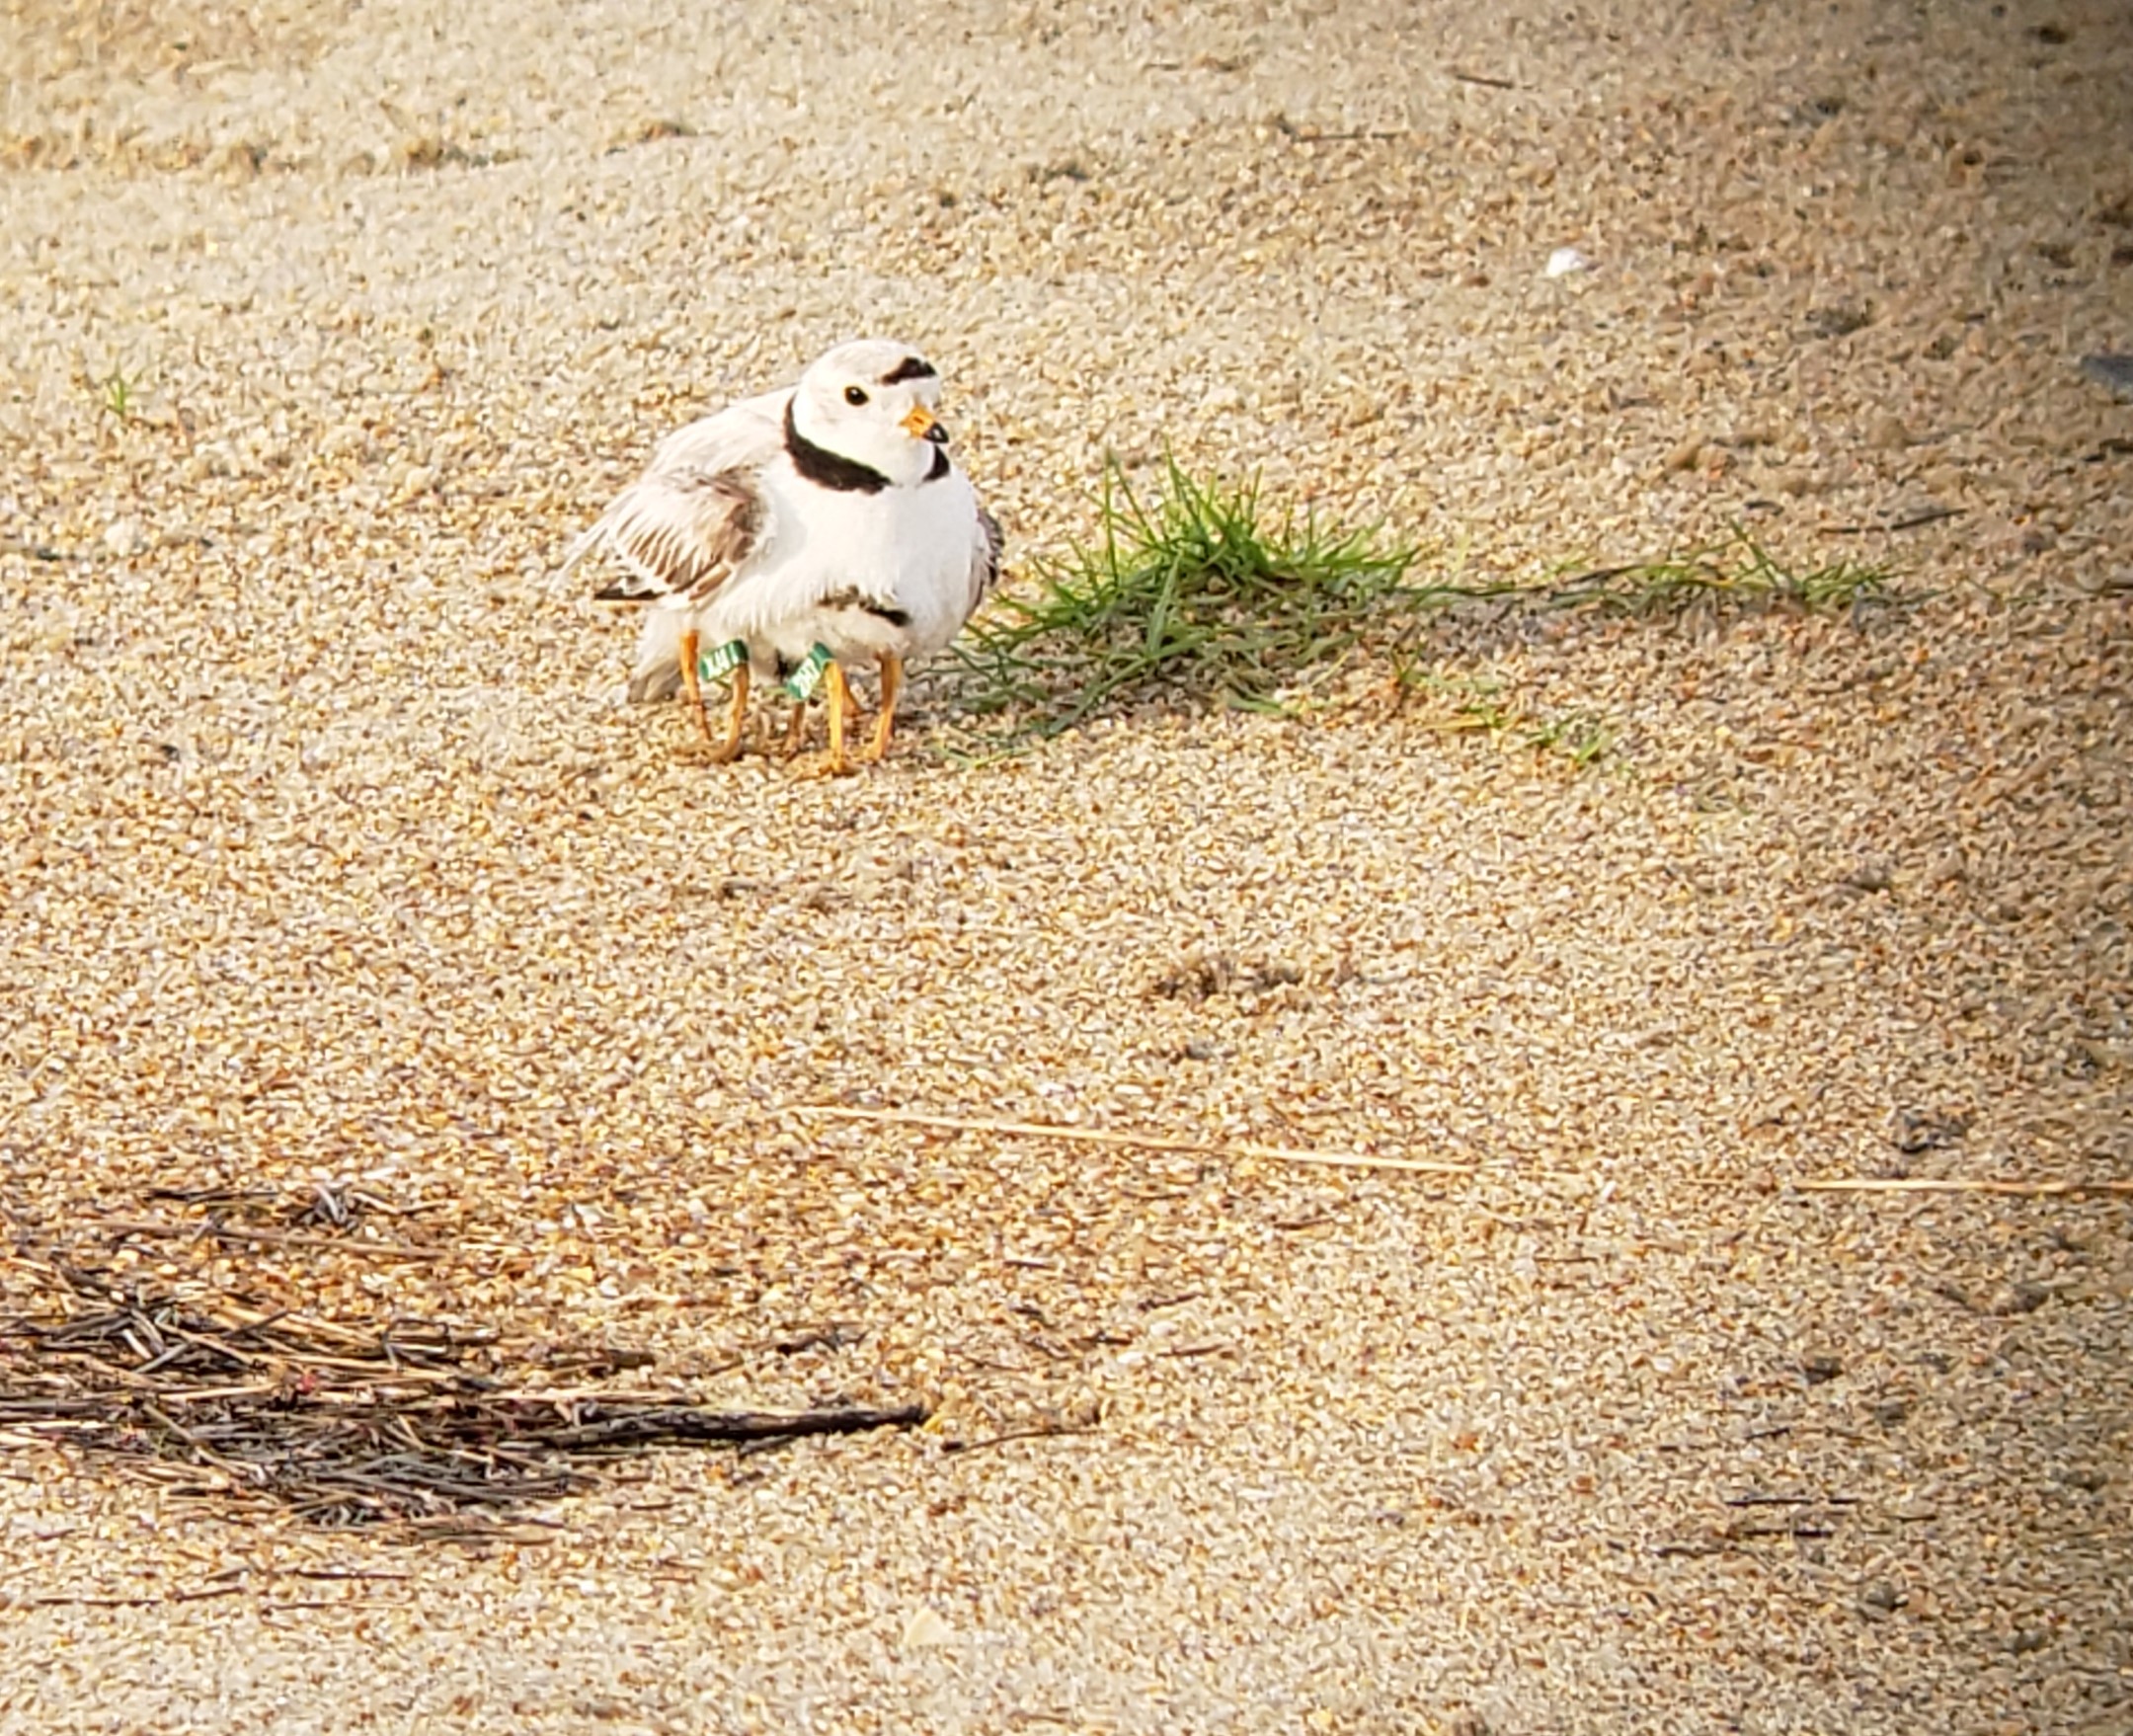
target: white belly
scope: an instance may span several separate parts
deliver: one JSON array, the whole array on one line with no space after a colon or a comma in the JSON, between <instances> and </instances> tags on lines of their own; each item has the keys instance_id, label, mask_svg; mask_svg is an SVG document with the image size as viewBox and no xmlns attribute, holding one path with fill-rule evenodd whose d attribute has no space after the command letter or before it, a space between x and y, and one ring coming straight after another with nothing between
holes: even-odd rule
<instances>
[{"instance_id":1,"label":"white belly","mask_svg":"<svg viewBox=\"0 0 2133 1736\"><path fill-rule=\"evenodd\" d=\"M977 512L974 492L960 472L916 487L889 488L873 494L820 490L774 472L764 479L769 510L763 545L702 612L702 630L707 640L744 639L761 669L778 661L797 663L818 643L839 659L876 657L888 651L906 659L922 658L946 646L977 604Z\"/></svg>"}]
</instances>

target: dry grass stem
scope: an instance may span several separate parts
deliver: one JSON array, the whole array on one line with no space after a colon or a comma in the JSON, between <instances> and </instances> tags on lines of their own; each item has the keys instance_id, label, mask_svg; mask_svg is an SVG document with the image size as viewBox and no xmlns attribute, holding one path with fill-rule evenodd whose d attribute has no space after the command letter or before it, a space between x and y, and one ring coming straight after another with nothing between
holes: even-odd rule
<instances>
[{"instance_id":1,"label":"dry grass stem","mask_svg":"<svg viewBox=\"0 0 2133 1736\"><path fill-rule=\"evenodd\" d=\"M1918 1194L1975 1194L2018 1198L2033 1198L2098 1195L2133 1197L2133 1180L2105 1179L2014 1180L1902 1177L1898 1178L1824 1178L1795 1184L1800 1192Z\"/></svg>"},{"instance_id":2,"label":"dry grass stem","mask_svg":"<svg viewBox=\"0 0 2133 1736\"><path fill-rule=\"evenodd\" d=\"M1382 1170L1457 1177L1478 1174L1476 1165L1382 1156L1351 1151L1303 1149L1237 1142L1210 1142L1160 1135L1027 1122L947 1116L920 1112L869 1109L838 1105L814 1104L790 1106L786 1113L831 1119L901 1125L943 1131L989 1134L1000 1138L1037 1139L1110 1146L1343 1168Z\"/></svg>"}]
</instances>

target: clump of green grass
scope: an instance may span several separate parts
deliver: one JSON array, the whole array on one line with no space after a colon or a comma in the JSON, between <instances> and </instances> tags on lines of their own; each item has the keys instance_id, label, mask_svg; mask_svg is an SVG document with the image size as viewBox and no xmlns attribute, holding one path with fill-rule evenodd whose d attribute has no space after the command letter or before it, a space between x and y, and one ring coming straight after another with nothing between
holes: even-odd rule
<instances>
[{"instance_id":1,"label":"clump of green grass","mask_svg":"<svg viewBox=\"0 0 2133 1736\"><path fill-rule=\"evenodd\" d=\"M979 717L1018 713L1017 738L1056 735L1112 704L1166 694L1257 710L1283 710L1283 691L1344 663L1386 628L1388 612L1405 617L1438 593L1407 583L1417 552L1385 540L1379 531L1332 529L1310 512L1272 517L1254 480L1233 487L1196 480L1167 458L1160 488L1150 499L1136 491L1114 459L1105 465L1096 539L1037 565L1035 595L1005 595L956 646L961 704Z\"/></svg>"},{"instance_id":2,"label":"clump of green grass","mask_svg":"<svg viewBox=\"0 0 2133 1736\"><path fill-rule=\"evenodd\" d=\"M1583 570L1543 583L1416 583L1417 550L1375 529L1340 530L1310 512L1271 513L1255 480L1232 486L1195 479L1167 458L1156 490L1138 492L1114 458L1104 467L1095 539L1034 564L1034 592L1002 595L955 646L952 678L965 717L1002 720L996 729L973 731L949 756L964 759L1011 751L1116 706L1161 697L1264 711L1286 711L1331 674L1367 656L1382 662L1393 694L1437 690L1428 627L1453 604L1493 601L1508 609L1567 610L1665 620L1699 608L1836 611L1880 598L1891 581L1886 569L1849 560L1808 568L1788 567L1746 531L1679 557ZM1584 714L1540 719L1462 689L1448 727L1510 735L1586 767L1612 752L1616 733L1604 720Z\"/></svg>"}]
</instances>

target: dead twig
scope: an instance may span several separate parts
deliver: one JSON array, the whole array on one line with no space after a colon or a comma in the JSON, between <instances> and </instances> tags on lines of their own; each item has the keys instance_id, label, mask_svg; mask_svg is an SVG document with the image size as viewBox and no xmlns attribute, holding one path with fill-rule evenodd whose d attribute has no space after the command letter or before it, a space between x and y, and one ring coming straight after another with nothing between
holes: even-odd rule
<instances>
[{"instance_id":1,"label":"dead twig","mask_svg":"<svg viewBox=\"0 0 2133 1736\"><path fill-rule=\"evenodd\" d=\"M947 1441L942 1444L943 1455L970 1454L1019 1441L1089 1435L1099 1432L1093 1425L1049 1425L1014 1430L973 1441Z\"/></svg>"},{"instance_id":2,"label":"dead twig","mask_svg":"<svg viewBox=\"0 0 2133 1736\"><path fill-rule=\"evenodd\" d=\"M359 1253L385 1258L421 1261L447 1259L448 1251L407 1243L239 1226L216 1223L188 1223L135 1220L104 1219L93 1221L90 1226L123 1235L137 1235L193 1239L210 1237L221 1241L262 1243L267 1245L308 1247Z\"/></svg>"},{"instance_id":3,"label":"dead twig","mask_svg":"<svg viewBox=\"0 0 2133 1736\"><path fill-rule=\"evenodd\" d=\"M1376 1169L1449 1176L1470 1176L1476 1173L1475 1165L1383 1156L1340 1150L1309 1150L1242 1143L1218 1143L1173 1137L1050 1124L959 1117L899 1110L813 1104L794 1106L789 1113L834 1119L918 1127L944 1131L985 1133L1006 1138L1042 1139L1119 1147L1349 1168Z\"/></svg>"},{"instance_id":4,"label":"dead twig","mask_svg":"<svg viewBox=\"0 0 2133 1736\"><path fill-rule=\"evenodd\" d=\"M2057 1197L2088 1194L2133 1196L2133 1180L2111 1179L2013 1180L1901 1177L1897 1178L1825 1178L1795 1183L1799 1191L1837 1193L1974 1193L2022 1198Z\"/></svg>"},{"instance_id":5,"label":"dead twig","mask_svg":"<svg viewBox=\"0 0 2133 1736\"><path fill-rule=\"evenodd\" d=\"M1321 142L1391 141L1411 136L1405 129L1354 129L1327 131L1301 129L1293 126L1281 127L1285 134L1300 143Z\"/></svg>"},{"instance_id":6,"label":"dead twig","mask_svg":"<svg viewBox=\"0 0 2133 1736\"><path fill-rule=\"evenodd\" d=\"M679 1406L607 1418L578 1427L545 1430L525 1445L572 1450L675 1442L788 1440L818 1435L855 1433L886 1427L913 1427L925 1422L930 1413L922 1403L883 1408L851 1406L793 1413L714 1412Z\"/></svg>"},{"instance_id":7,"label":"dead twig","mask_svg":"<svg viewBox=\"0 0 2133 1736\"><path fill-rule=\"evenodd\" d=\"M408 1573L380 1570L342 1568L289 1568L278 1570L290 1577L316 1581L404 1581L414 1577Z\"/></svg>"},{"instance_id":8,"label":"dead twig","mask_svg":"<svg viewBox=\"0 0 2133 1736\"><path fill-rule=\"evenodd\" d=\"M265 1617L295 1612L330 1611L369 1611L411 1608L411 1600L344 1599L280 1601L261 1605L260 1614Z\"/></svg>"},{"instance_id":9,"label":"dead twig","mask_svg":"<svg viewBox=\"0 0 2133 1736\"><path fill-rule=\"evenodd\" d=\"M1824 524L1818 527L1822 533L1836 535L1860 535L1891 534L1919 528L1964 515L1965 508L1935 507L1921 510L1900 518L1873 523L1840 523Z\"/></svg>"},{"instance_id":10,"label":"dead twig","mask_svg":"<svg viewBox=\"0 0 2133 1736\"><path fill-rule=\"evenodd\" d=\"M241 1583L152 1595L65 1595L41 1596L19 1601L18 1607L150 1608L206 1601L239 1594L246 1589Z\"/></svg>"},{"instance_id":11,"label":"dead twig","mask_svg":"<svg viewBox=\"0 0 2133 1736\"><path fill-rule=\"evenodd\" d=\"M1963 515L1964 509L1954 508L1933 508L1920 511L1890 522L1887 528L1892 532L1899 532L1954 518Z\"/></svg>"},{"instance_id":12,"label":"dead twig","mask_svg":"<svg viewBox=\"0 0 2133 1736\"><path fill-rule=\"evenodd\" d=\"M1725 1497L1723 1504L1730 1508L1841 1506L1857 1506L1862 1498L1852 1495L1837 1495L1795 1494L1756 1491L1749 1491L1735 1496Z\"/></svg>"}]
</instances>

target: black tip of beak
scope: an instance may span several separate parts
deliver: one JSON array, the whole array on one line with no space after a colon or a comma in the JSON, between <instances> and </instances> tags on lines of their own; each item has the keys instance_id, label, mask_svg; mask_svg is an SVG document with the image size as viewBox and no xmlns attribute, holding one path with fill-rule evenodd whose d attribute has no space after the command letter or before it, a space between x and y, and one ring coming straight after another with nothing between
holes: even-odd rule
<instances>
[{"instance_id":1,"label":"black tip of beak","mask_svg":"<svg viewBox=\"0 0 2133 1736\"><path fill-rule=\"evenodd\" d=\"M934 443L945 445L950 439L949 432L942 424L935 422L927 431L925 438Z\"/></svg>"}]
</instances>

